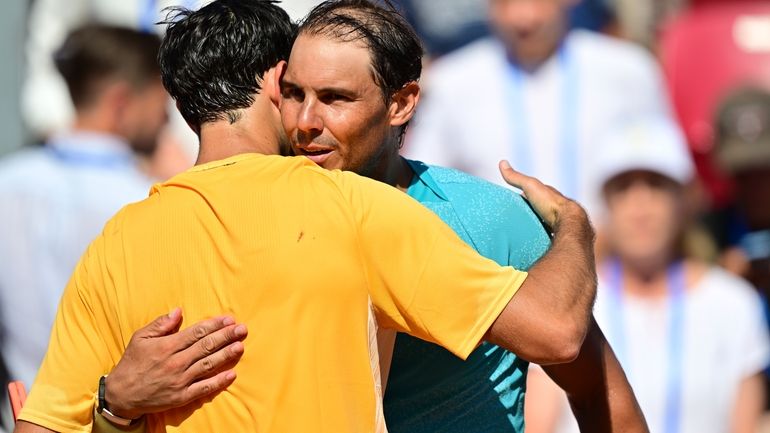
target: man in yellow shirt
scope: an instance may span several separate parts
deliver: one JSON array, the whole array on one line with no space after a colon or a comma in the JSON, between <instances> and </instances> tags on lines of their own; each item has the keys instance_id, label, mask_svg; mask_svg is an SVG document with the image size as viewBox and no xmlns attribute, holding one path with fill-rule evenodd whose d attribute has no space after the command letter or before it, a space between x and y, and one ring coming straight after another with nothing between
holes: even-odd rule
<instances>
[{"instance_id":1,"label":"man in yellow shirt","mask_svg":"<svg viewBox=\"0 0 770 433\"><path fill-rule=\"evenodd\" d=\"M165 84L201 140L199 166L155 188L149 199L121 210L87 251L65 292L44 365L27 402L18 431L89 431L97 378L113 369L132 333L151 318L180 304L191 321L224 311L244 321L251 331L239 369L240 379L223 392L198 405L168 411L148 417L149 431L199 431L354 432L383 431L377 388L376 345L372 344L373 316L383 325L439 344L463 358L485 337L503 347L516 349L518 327L535 326L522 319L524 312L565 308L565 322L552 324L554 338L575 343L563 346L562 359L573 359L585 333L595 288L591 248L592 232L580 207L534 180L508 171L508 179L522 187L555 232L552 250L527 275L480 258L434 215L393 188L346 173L325 171L305 159L273 156L282 137L277 108L277 76L291 44L282 45L271 32L290 33L288 17L271 3L219 0L171 25L161 58ZM198 71L181 68L183 58L172 56L181 47L225 51L242 64L226 64L216 76L204 77L196 87L189 86ZM278 24L243 33L238 19ZM233 104L213 97L223 91L247 95ZM200 55L201 63L219 60ZM174 31L196 39L175 38ZM545 291L553 296L532 296Z\"/></svg>"}]
</instances>

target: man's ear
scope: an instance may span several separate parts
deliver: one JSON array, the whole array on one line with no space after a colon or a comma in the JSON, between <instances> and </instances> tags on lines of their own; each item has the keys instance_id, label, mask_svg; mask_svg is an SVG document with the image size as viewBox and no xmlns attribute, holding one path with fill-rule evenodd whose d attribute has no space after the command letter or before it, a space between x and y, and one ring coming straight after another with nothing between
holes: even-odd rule
<instances>
[{"instance_id":1,"label":"man's ear","mask_svg":"<svg viewBox=\"0 0 770 433\"><path fill-rule=\"evenodd\" d=\"M279 62L265 74L265 79L263 87L263 91L267 92L272 103L278 107L280 103L281 95L281 91L280 84L287 67L287 62L283 60Z\"/></svg>"},{"instance_id":2,"label":"man's ear","mask_svg":"<svg viewBox=\"0 0 770 433\"><path fill-rule=\"evenodd\" d=\"M415 110L420 98L420 86L416 81L412 81L399 90L392 96L389 111L390 125L395 127L404 125L414 116Z\"/></svg>"}]
</instances>

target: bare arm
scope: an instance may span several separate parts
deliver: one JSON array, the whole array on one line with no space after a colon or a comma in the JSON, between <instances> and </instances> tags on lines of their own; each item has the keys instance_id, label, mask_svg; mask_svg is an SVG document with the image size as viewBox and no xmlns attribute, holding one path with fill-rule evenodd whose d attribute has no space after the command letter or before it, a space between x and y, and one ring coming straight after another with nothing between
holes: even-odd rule
<instances>
[{"instance_id":1,"label":"bare arm","mask_svg":"<svg viewBox=\"0 0 770 433\"><path fill-rule=\"evenodd\" d=\"M744 379L741 383L738 390L733 410L732 433L753 433L757 431L759 422L764 409L766 396L764 378L760 372L754 375Z\"/></svg>"},{"instance_id":2,"label":"bare arm","mask_svg":"<svg viewBox=\"0 0 770 433\"><path fill-rule=\"evenodd\" d=\"M14 433L56 433L54 431L25 421L19 420L15 426Z\"/></svg>"},{"instance_id":3,"label":"bare arm","mask_svg":"<svg viewBox=\"0 0 770 433\"><path fill-rule=\"evenodd\" d=\"M607 432L644 433L649 432L646 422L630 385L613 351L596 322L592 319L590 329L578 356L573 362L559 365L543 366L544 371L566 392L572 409L581 431L601 433Z\"/></svg>"},{"instance_id":4,"label":"bare arm","mask_svg":"<svg viewBox=\"0 0 770 433\"><path fill-rule=\"evenodd\" d=\"M551 249L531 268L525 281L487 333L487 340L512 351L527 360L541 364L562 363L572 361L577 357L589 327L593 303L595 298L597 281L593 251L594 233L585 211L576 203L562 196L559 192L535 179L516 172L506 163L501 163L501 172L508 183L523 190L536 211L553 230L554 236Z\"/></svg>"}]
</instances>

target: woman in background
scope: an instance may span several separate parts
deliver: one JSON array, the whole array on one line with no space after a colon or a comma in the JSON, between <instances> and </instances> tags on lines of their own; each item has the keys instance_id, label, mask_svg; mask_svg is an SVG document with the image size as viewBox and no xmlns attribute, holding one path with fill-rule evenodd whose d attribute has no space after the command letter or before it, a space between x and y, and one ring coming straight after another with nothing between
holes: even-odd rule
<instances>
[{"instance_id":1,"label":"woman in background","mask_svg":"<svg viewBox=\"0 0 770 433\"><path fill-rule=\"evenodd\" d=\"M645 119L627 124L615 131L598 151L593 176L606 208L606 217L600 225L606 255L598 262L600 277L595 316L622 364L653 433L755 433L764 406L765 390L761 373L770 360L770 344L759 297L753 287L723 270L687 257L681 247L687 220L685 192L695 173L681 131L667 119ZM527 433L579 431L567 410L566 400L541 370L533 369L529 379L526 403Z\"/></svg>"}]
</instances>

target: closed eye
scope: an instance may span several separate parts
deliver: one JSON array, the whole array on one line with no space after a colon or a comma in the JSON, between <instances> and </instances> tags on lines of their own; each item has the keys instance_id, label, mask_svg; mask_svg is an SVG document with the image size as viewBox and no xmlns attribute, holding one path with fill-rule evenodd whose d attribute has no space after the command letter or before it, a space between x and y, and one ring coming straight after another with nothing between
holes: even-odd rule
<instances>
[{"instance_id":1,"label":"closed eye","mask_svg":"<svg viewBox=\"0 0 770 433\"><path fill-rule=\"evenodd\" d=\"M299 102L303 101L305 96L304 92L300 89L294 86L284 86L281 92L283 99L290 99L295 100Z\"/></svg>"},{"instance_id":2,"label":"closed eye","mask_svg":"<svg viewBox=\"0 0 770 433\"><path fill-rule=\"evenodd\" d=\"M326 104L330 104L336 102L349 102L353 100L352 98L346 95L339 93L327 93L320 96L319 99L322 103Z\"/></svg>"}]
</instances>

